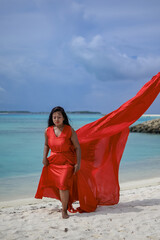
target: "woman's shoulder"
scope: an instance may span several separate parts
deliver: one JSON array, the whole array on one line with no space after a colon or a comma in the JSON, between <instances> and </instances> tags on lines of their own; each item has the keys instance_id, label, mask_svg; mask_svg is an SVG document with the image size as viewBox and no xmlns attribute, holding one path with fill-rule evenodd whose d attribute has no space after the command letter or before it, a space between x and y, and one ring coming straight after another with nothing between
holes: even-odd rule
<instances>
[{"instance_id":1,"label":"woman's shoulder","mask_svg":"<svg viewBox=\"0 0 160 240\"><path fill-rule=\"evenodd\" d=\"M70 137L71 137L72 133L72 127L69 125L65 125L67 135Z\"/></svg>"},{"instance_id":2,"label":"woman's shoulder","mask_svg":"<svg viewBox=\"0 0 160 240\"><path fill-rule=\"evenodd\" d=\"M66 124L64 125L66 129L71 129L71 126Z\"/></svg>"},{"instance_id":3,"label":"woman's shoulder","mask_svg":"<svg viewBox=\"0 0 160 240\"><path fill-rule=\"evenodd\" d=\"M49 131L48 130L53 128L53 126L48 126L50 127L46 127L45 130L45 131Z\"/></svg>"},{"instance_id":4,"label":"woman's shoulder","mask_svg":"<svg viewBox=\"0 0 160 240\"><path fill-rule=\"evenodd\" d=\"M65 127L69 130L73 132L74 131L76 131L69 125L65 125Z\"/></svg>"},{"instance_id":5,"label":"woman's shoulder","mask_svg":"<svg viewBox=\"0 0 160 240\"><path fill-rule=\"evenodd\" d=\"M48 134L51 130L53 127L54 126L50 126L46 128L45 127L44 134L47 135L48 135Z\"/></svg>"}]
</instances>

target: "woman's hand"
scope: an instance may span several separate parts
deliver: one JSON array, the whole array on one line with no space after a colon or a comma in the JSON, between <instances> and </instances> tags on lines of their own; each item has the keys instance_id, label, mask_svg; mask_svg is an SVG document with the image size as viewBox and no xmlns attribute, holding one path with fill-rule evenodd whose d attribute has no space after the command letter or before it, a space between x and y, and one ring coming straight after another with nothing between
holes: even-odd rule
<instances>
[{"instance_id":1,"label":"woman's hand","mask_svg":"<svg viewBox=\"0 0 160 240\"><path fill-rule=\"evenodd\" d=\"M43 162L41 162L45 165L43 166L48 166L49 163L47 158L43 158Z\"/></svg>"},{"instance_id":2,"label":"woman's hand","mask_svg":"<svg viewBox=\"0 0 160 240\"><path fill-rule=\"evenodd\" d=\"M74 175L78 170L79 172L80 166L80 164L75 164L74 167Z\"/></svg>"}]
</instances>

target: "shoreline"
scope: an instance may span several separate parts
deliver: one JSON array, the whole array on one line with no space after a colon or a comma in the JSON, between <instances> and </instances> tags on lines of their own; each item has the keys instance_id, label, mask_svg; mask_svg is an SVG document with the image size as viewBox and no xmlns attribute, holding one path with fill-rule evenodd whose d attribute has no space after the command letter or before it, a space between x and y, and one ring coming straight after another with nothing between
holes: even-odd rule
<instances>
[{"instance_id":1,"label":"shoreline","mask_svg":"<svg viewBox=\"0 0 160 240\"><path fill-rule=\"evenodd\" d=\"M143 179L134 181L122 182L118 185L120 185L120 196L122 192L129 190L135 190L142 188L146 188L160 186L160 178L156 177L156 178ZM12 200L5 200L0 201L0 209L3 208L13 207L27 205L45 203L54 201L54 199L50 198L37 199L29 197L23 197L25 198L20 198Z\"/></svg>"},{"instance_id":2,"label":"shoreline","mask_svg":"<svg viewBox=\"0 0 160 240\"><path fill-rule=\"evenodd\" d=\"M33 174L8 177L0 178L0 202L10 201L15 200L21 199L32 198L35 194L39 181L41 173L41 172L37 173L33 173ZM148 169L143 168L143 170L142 171L142 167L144 163L142 162L139 169L138 173L136 168L134 171L132 164L129 168L124 164L124 166L120 166L119 173L119 182L121 190L123 189L123 186L136 185L136 186L143 183L144 181L144 184L149 181L151 183L152 179L159 178L159 166L156 170L153 165L152 167L152 171ZM156 158L155 162L151 161L155 164L160 160Z\"/></svg>"}]
</instances>

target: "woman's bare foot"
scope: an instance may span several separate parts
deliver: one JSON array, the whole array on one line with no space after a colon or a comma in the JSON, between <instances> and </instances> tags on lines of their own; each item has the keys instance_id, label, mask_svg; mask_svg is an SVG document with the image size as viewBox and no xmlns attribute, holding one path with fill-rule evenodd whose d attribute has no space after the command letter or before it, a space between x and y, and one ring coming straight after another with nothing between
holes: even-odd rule
<instances>
[{"instance_id":1,"label":"woman's bare foot","mask_svg":"<svg viewBox=\"0 0 160 240\"><path fill-rule=\"evenodd\" d=\"M67 212L67 210L63 210L62 208L62 218L65 219L69 218L69 216Z\"/></svg>"}]
</instances>

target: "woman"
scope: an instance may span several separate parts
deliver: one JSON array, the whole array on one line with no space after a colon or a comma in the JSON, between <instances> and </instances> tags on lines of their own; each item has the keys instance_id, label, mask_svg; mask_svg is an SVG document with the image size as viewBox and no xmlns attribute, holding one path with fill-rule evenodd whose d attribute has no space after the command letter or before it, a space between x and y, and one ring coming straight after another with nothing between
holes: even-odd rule
<instances>
[{"instance_id":1,"label":"woman","mask_svg":"<svg viewBox=\"0 0 160 240\"><path fill-rule=\"evenodd\" d=\"M72 203L78 199L80 206L76 211L83 212L94 212L98 205L111 205L119 203L119 194L120 190L118 177L120 161L126 144L129 133L129 126L131 125L140 118L142 114L146 111L160 92L160 73L158 73L140 89L136 96L126 102L116 110L95 121L88 124L82 127L76 131L81 149L81 169L73 176L69 193L70 193L68 205L68 210L73 212ZM44 195L44 193L36 197L48 196L51 197L55 196L52 190ZM50 186L48 178L44 178L42 186ZM50 175L51 171L48 171L48 176Z\"/></svg>"},{"instance_id":2,"label":"woman","mask_svg":"<svg viewBox=\"0 0 160 240\"><path fill-rule=\"evenodd\" d=\"M80 168L81 153L80 146L76 133L69 123L68 118L63 108L58 106L58 107L53 108L49 116L48 123L48 127L45 131L45 142L44 147L43 162L44 166L41 177L39 186L36 195L37 198L44 196L49 196L54 197L61 200L62 204L62 218L68 218L69 216L67 212L69 199L69 190L71 187L73 179L73 174L75 174ZM47 158L50 149L51 149L51 153L49 158Z\"/></svg>"}]
</instances>

